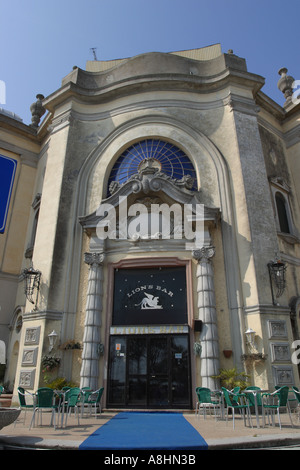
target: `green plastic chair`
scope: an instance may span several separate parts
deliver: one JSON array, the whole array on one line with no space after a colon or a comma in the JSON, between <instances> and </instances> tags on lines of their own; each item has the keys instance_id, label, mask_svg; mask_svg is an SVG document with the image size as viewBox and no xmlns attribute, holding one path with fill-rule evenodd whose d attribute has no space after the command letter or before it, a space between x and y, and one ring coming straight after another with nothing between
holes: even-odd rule
<instances>
[{"instance_id":1,"label":"green plastic chair","mask_svg":"<svg viewBox=\"0 0 300 470\"><path fill-rule=\"evenodd\" d=\"M26 417L26 413L28 409L33 410L34 406L34 395L29 392L22 387L18 387L18 393L19 405L21 409L25 411L24 416L24 423L25 425ZM26 397L27 395L29 399L30 398L31 403L28 403L26 399ZM15 427L16 425L18 420L16 420L14 424Z\"/></svg>"},{"instance_id":2,"label":"green plastic chair","mask_svg":"<svg viewBox=\"0 0 300 470\"><path fill-rule=\"evenodd\" d=\"M76 387L75 387L73 388L72 388L66 392L65 404L66 410L65 417L66 415L65 427L67 424L67 420L70 415L73 409L73 411L75 416L77 412L78 426L79 424L79 414L78 405L80 401L81 392L80 388Z\"/></svg>"},{"instance_id":3,"label":"green plastic chair","mask_svg":"<svg viewBox=\"0 0 300 470\"><path fill-rule=\"evenodd\" d=\"M94 408L95 412L95 416L96 418L97 408L98 406L100 414L101 414L101 399L103 394L104 388L105 387L102 387L97 390L91 393L88 398L88 403L90 414L91 416L91 411L93 406Z\"/></svg>"},{"instance_id":4,"label":"green plastic chair","mask_svg":"<svg viewBox=\"0 0 300 470\"><path fill-rule=\"evenodd\" d=\"M250 406L255 406L255 399L254 394L247 394L248 399L250 403ZM259 406L263 406L262 405L261 393L257 393L256 396L257 405ZM245 389L248 391L259 391L262 389L259 387L254 386L250 386Z\"/></svg>"},{"instance_id":5,"label":"green plastic chair","mask_svg":"<svg viewBox=\"0 0 300 470\"><path fill-rule=\"evenodd\" d=\"M50 425L54 424L54 429L56 429L55 418L58 413L59 409L59 404L55 403L57 395L54 390L47 387L42 387L37 390L35 397L36 397L36 401L33 408L33 414L29 429L35 425L35 416L37 412L41 412L40 419L41 417L41 425L42 423L42 410L51 410L51 420Z\"/></svg>"},{"instance_id":6,"label":"green plastic chair","mask_svg":"<svg viewBox=\"0 0 300 470\"><path fill-rule=\"evenodd\" d=\"M249 425L253 428L252 422L249 404L247 402L245 394L235 394L224 387L222 387L222 391L224 398L226 406L227 412L226 422L228 422L228 410L231 409L233 418L233 429L235 429L235 411L238 410L243 416L244 422L244 426L246 424L245 410L247 415ZM241 403L241 398L245 399L245 403Z\"/></svg>"},{"instance_id":7,"label":"green plastic chair","mask_svg":"<svg viewBox=\"0 0 300 470\"><path fill-rule=\"evenodd\" d=\"M292 387L296 400L297 398L298 405L300 405L300 393L299 389L295 386Z\"/></svg>"},{"instance_id":8,"label":"green plastic chair","mask_svg":"<svg viewBox=\"0 0 300 470\"><path fill-rule=\"evenodd\" d=\"M81 408L81 417L83 417L84 409L86 406L89 410L89 398L92 393L93 393L90 387L83 387L81 390L82 393L81 396L80 404Z\"/></svg>"},{"instance_id":9,"label":"green plastic chair","mask_svg":"<svg viewBox=\"0 0 300 470\"><path fill-rule=\"evenodd\" d=\"M0 386L0 397L1 395L4 391L4 387L2 386Z\"/></svg>"},{"instance_id":10,"label":"green plastic chair","mask_svg":"<svg viewBox=\"0 0 300 470\"><path fill-rule=\"evenodd\" d=\"M293 424L289 405L288 401L289 387L287 386L282 386L284 387L278 388L272 393L262 393L262 401L263 411L267 411L268 417L268 421L270 424L269 416L272 415L272 425L275 425L274 421L274 417L275 411L277 412L278 420L280 428L281 430L282 428L280 417L280 409L284 408L288 412L292 427L293 427ZM264 425L265 423L265 413L263 413L264 419Z\"/></svg>"},{"instance_id":11,"label":"green plastic chair","mask_svg":"<svg viewBox=\"0 0 300 470\"><path fill-rule=\"evenodd\" d=\"M205 387L197 387L196 389L196 393L198 401L197 400L196 407L196 414L199 415L201 407L203 410L203 416L205 420L206 418L206 409L208 408L209 411L214 410L215 418L217 418L216 410L218 409L221 410L221 404L219 400L215 399L212 398L212 393L210 389Z\"/></svg>"},{"instance_id":12,"label":"green plastic chair","mask_svg":"<svg viewBox=\"0 0 300 470\"><path fill-rule=\"evenodd\" d=\"M298 418L298 423L300 420L300 393L299 389L295 386L293 386L292 389L294 393L295 398L297 401Z\"/></svg>"},{"instance_id":13,"label":"green plastic chair","mask_svg":"<svg viewBox=\"0 0 300 470\"><path fill-rule=\"evenodd\" d=\"M236 387L234 387L231 391L231 392L233 395L231 397L231 401L234 403L238 404L239 400L240 387L238 386Z\"/></svg>"},{"instance_id":14,"label":"green plastic chair","mask_svg":"<svg viewBox=\"0 0 300 470\"><path fill-rule=\"evenodd\" d=\"M61 409L66 407L68 393L71 389L71 387L64 387L59 391L58 392L60 396L60 407Z\"/></svg>"}]
</instances>

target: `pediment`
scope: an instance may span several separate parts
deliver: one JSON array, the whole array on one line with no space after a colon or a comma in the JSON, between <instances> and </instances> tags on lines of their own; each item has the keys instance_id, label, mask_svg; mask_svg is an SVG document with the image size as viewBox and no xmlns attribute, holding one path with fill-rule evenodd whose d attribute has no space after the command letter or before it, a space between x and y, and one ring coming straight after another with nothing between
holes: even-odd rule
<instances>
[{"instance_id":1,"label":"pediment","mask_svg":"<svg viewBox=\"0 0 300 470\"><path fill-rule=\"evenodd\" d=\"M111 189L111 195L102 201L97 210L91 214L79 218L79 222L86 230L90 231L104 224L111 218L112 223L115 224L115 231L119 232L120 228L120 216L127 219L126 223L134 218L134 210L138 211L139 207L144 213L155 210L164 209L168 212L168 208L180 211L186 211L188 219L192 223L201 219L206 224L210 223L217 224L220 216L220 211L218 208L208 207L202 204L201 191L190 190L192 183L187 176L180 180L176 180L161 172L150 164L144 168L121 185L117 183Z\"/></svg>"}]
</instances>

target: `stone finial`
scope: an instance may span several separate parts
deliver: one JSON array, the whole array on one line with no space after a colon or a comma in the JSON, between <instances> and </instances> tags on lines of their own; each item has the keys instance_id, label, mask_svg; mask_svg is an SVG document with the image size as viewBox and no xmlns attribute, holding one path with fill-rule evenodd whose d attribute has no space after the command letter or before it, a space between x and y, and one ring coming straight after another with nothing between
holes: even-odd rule
<instances>
[{"instance_id":1,"label":"stone finial","mask_svg":"<svg viewBox=\"0 0 300 470\"><path fill-rule=\"evenodd\" d=\"M42 99L43 101L44 97L41 93L36 95L37 101L33 103L30 107L30 110L32 114L32 122L31 127L38 128L39 124L41 118L45 112L46 111L42 104Z\"/></svg>"},{"instance_id":2,"label":"stone finial","mask_svg":"<svg viewBox=\"0 0 300 470\"><path fill-rule=\"evenodd\" d=\"M279 80L277 85L279 90L283 93L286 99L285 105L289 104L291 101L293 93L293 84L295 80L292 76L287 75L288 70L286 69L288 68L282 67L278 72L278 73L281 77Z\"/></svg>"}]
</instances>

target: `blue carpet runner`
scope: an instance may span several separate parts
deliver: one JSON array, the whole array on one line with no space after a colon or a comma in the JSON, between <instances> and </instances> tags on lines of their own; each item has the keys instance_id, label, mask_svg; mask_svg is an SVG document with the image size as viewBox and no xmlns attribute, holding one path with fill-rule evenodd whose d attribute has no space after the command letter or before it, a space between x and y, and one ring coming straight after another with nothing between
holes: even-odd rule
<instances>
[{"instance_id":1,"label":"blue carpet runner","mask_svg":"<svg viewBox=\"0 0 300 470\"><path fill-rule=\"evenodd\" d=\"M171 412L121 412L115 416L109 421L103 425L84 441L79 447L80 450L175 450L206 450L208 446L206 442L193 426L187 421L181 413Z\"/></svg>"}]
</instances>

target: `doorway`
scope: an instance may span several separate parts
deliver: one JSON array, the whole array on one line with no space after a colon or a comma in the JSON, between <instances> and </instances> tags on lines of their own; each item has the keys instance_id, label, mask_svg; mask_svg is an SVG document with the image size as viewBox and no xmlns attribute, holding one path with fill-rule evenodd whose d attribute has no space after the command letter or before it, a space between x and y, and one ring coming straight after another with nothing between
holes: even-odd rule
<instances>
[{"instance_id":1,"label":"doorway","mask_svg":"<svg viewBox=\"0 0 300 470\"><path fill-rule=\"evenodd\" d=\"M180 408L187 409L191 408L189 334L171 334L163 335L155 334L153 335L123 335L110 337L109 377L108 378L108 407L153 408Z\"/></svg>"}]
</instances>

